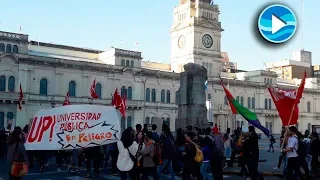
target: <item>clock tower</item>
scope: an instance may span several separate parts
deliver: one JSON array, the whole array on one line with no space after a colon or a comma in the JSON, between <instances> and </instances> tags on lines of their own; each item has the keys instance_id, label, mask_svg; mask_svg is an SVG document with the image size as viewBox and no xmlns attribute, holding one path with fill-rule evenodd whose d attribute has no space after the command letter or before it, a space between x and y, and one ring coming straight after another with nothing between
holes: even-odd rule
<instances>
[{"instance_id":1,"label":"clock tower","mask_svg":"<svg viewBox=\"0 0 320 180\"><path fill-rule=\"evenodd\" d=\"M180 5L174 8L174 18L171 33L171 68L173 71L178 73L184 71L183 66L188 63L195 63L206 67L209 76L217 76L222 66L221 55L221 34L223 30L219 21L219 10L218 6L212 3L211 0L180 0Z\"/></svg>"}]
</instances>

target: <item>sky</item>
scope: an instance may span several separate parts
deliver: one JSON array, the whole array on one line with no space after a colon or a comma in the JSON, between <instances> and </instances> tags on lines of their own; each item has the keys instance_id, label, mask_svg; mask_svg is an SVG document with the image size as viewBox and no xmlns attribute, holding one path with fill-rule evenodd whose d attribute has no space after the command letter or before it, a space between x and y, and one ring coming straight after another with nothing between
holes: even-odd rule
<instances>
[{"instance_id":1,"label":"sky","mask_svg":"<svg viewBox=\"0 0 320 180\"><path fill-rule=\"evenodd\" d=\"M11 1L0 0L1 4L0 9L1 14L0 21L0 31L19 32L21 26L21 33L29 35L29 40L34 40L74 46L91 48L101 50L107 50L112 46L125 49L141 51L145 61L149 61L166 63L170 63L170 30L173 19L173 8L179 4L179 0L162 0L158 1L142 0L97 0L91 1L67 0L9 0ZM277 61L292 57L292 51L299 49L304 49L313 52L313 64L320 64L320 54L318 42L320 42L320 36L315 32L319 32L319 22L320 15L316 14L320 6L320 0L309 0L304 2L303 19L301 12L300 0L279 0L274 2L289 5L294 11L299 19L304 21L299 21L297 31L294 37L288 42L283 45L276 45L270 46L266 45L260 41L253 29L256 29L257 23L256 19L263 8L272 3L270 0L245 0L247 1L216 0L215 3L218 4L221 12L220 19L222 26L225 30L222 34L222 51L228 52L231 61L238 62L239 69L248 70L264 69L264 62ZM138 46L134 45L138 42Z\"/></svg>"}]
</instances>

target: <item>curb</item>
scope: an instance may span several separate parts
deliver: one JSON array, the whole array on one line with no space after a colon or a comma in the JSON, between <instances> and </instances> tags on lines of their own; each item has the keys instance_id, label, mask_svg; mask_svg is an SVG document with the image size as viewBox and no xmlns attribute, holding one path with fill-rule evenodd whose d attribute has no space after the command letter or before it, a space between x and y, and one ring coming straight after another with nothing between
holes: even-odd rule
<instances>
[{"instance_id":1,"label":"curb","mask_svg":"<svg viewBox=\"0 0 320 180\"><path fill-rule=\"evenodd\" d=\"M282 174L283 173L273 172L259 172L264 176L281 176ZM229 170L231 171L224 171L223 174L230 175L239 175L239 171L233 171Z\"/></svg>"}]
</instances>

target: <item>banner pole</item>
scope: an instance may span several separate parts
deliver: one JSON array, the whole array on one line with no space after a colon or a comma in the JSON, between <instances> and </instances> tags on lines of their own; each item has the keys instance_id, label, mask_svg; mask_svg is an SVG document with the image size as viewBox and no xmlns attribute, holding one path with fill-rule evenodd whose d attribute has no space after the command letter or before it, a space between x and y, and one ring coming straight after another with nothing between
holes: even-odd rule
<instances>
[{"instance_id":1,"label":"banner pole","mask_svg":"<svg viewBox=\"0 0 320 180\"><path fill-rule=\"evenodd\" d=\"M288 124L285 129L286 129L284 136L284 139L281 145L280 151L281 150L283 149L285 140L287 136L288 130L288 126L290 125L292 118L293 113L296 105L296 104L295 102L292 108L288 123Z\"/></svg>"}]
</instances>

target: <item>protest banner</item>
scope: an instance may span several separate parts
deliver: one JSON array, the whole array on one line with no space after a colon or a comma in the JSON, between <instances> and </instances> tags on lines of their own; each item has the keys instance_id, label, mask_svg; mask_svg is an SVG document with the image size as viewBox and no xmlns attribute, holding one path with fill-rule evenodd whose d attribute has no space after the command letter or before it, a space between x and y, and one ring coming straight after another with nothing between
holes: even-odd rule
<instances>
[{"instance_id":1,"label":"protest banner","mask_svg":"<svg viewBox=\"0 0 320 180\"><path fill-rule=\"evenodd\" d=\"M64 106L51 109L38 111L33 119L27 140L25 146L27 150L57 150L81 148L97 146L116 142L120 137L120 133L119 116L116 109L112 106L84 105L70 105L68 106Z\"/></svg>"}]
</instances>

